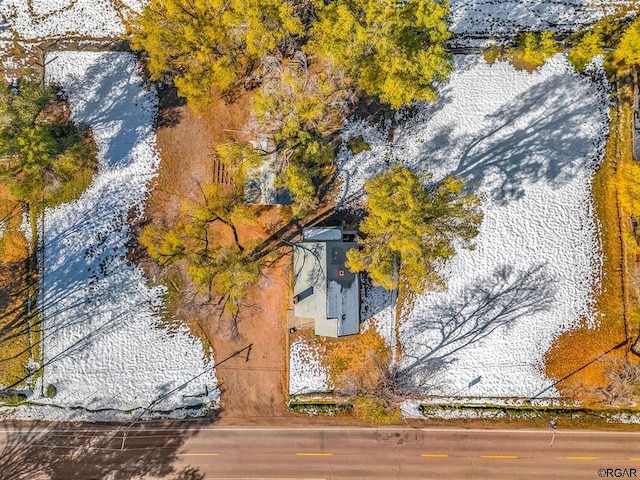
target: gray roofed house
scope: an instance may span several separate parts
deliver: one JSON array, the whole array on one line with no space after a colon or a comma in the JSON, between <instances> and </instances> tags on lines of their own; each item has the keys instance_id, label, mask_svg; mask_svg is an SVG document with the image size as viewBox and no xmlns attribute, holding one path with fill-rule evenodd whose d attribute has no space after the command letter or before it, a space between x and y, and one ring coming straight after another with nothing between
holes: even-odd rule
<instances>
[{"instance_id":1,"label":"gray roofed house","mask_svg":"<svg viewBox=\"0 0 640 480\"><path fill-rule=\"evenodd\" d=\"M294 245L294 315L299 318L313 320L317 336L338 337L359 333L360 313L359 282L358 276L345 267L346 253L349 249L358 247L357 243L344 241L341 227L331 227L329 228L311 228L303 230L303 241Z\"/></svg>"}]
</instances>

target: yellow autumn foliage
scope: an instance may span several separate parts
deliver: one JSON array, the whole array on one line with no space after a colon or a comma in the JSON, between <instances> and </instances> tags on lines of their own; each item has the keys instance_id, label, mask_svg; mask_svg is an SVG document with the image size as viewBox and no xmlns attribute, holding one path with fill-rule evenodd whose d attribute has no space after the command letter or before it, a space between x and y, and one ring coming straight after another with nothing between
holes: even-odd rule
<instances>
[{"instance_id":1,"label":"yellow autumn foliage","mask_svg":"<svg viewBox=\"0 0 640 480\"><path fill-rule=\"evenodd\" d=\"M319 9L317 21L312 26L308 50L343 69L367 94L377 96L384 102L396 109L418 100L434 101L437 95L436 83L444 81L451 71L451 57L444 47L444 43L451 37L445 17L450 9L447 1L422 0L408 0L401 2L390 0L336 0L328 3Z\"/></svg>"},{"instance_id":2,"label":"yellow autumn foliage","mask_svg":"<svg viewBox=\"0 0 640 480\"><path fill-rule=\"evenodd\" d=\"M400 284L407 285L412 292L419 293L429 289L441 289L444 285L444 280L439 273L439 266L455 255L454 242L466 248L472 248L472 239L478 234L478 227L483 217L480 208L480 199L474 195L463 191L464 184L458 177L447 177L431 189L427 189L424 182L430 180L420 178L405 167L394 165L382 174L364 183L367 196L365 207L367 215L359 228L365 237L361 243L361 249L352 249L347 254L349 268L355 272L367 272L375 284L389 290L397 289Z\"/></svg>"},{"instance_id":3,"label":"yellow autumn foliage","mask_svg":"<svg viewBox=\"0 0 640 480\"><path fill-rule=\"evenodd\" d=\"M149 57L149 69L154 80L161 80L165 74L174 74L174 81L180 95L187 99L192 108L197 109L210 104L209 92L213 85L221 91L228 91L250 77L261 59L285 40L303 34L302 21L296 16L293 2L274 0L150 0L140 14L133 17L127 25L132 47L136 50L145 50Z\"/></svg>"}]
</instances>

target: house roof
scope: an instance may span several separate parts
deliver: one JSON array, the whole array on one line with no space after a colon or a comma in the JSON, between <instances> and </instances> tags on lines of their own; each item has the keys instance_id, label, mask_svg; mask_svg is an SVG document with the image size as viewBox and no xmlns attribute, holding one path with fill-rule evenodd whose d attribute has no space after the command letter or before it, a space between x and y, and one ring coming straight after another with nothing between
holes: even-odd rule
<instances>
[{"instance_id":1,"label":"house roof","mask_svg":"<svg viewBox=\"0 0 640 480\"><path fill-rule=\"evenodd\" d=\"M360 309L358 277L346 268L346 252L352 248L357 248L357 244L353 242L331 241L305 241L294 245L294 294L297 300L293 310L296 317L313 319L315 323L315 331L318 335L334 337L359 333L359 313Z\"/></svg>"}]
</instances>

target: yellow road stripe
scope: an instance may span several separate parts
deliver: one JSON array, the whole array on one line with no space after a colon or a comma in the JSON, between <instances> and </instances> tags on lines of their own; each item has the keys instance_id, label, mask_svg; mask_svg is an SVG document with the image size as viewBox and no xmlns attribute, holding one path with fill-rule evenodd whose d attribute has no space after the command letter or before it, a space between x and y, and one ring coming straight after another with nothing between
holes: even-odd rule
<instances>
[{"instance_id":1,"label":"yellow road stripe","mask_svg":"<svg viewBox=\"0 0 640 480\"><path fill-rule=\"evenodd\" d=\"M640 461L640 457L633 457L629 459L632 461Z\"/></svg>"},{"instance_id":2,"label":"yellow road stripe","mask_svg":"<svg viewBox=\"0 0 640 480\"><path fill-rule=\"evenodd\" d=\"M519 457L512 455L511 455L481 455L481 458L492 459L515 459Z\"/></svg>"},{"instance_id":3,"label":"yellow road stripe","mask_svg":"<svg viewBox=\"0 0 640 480\"><path fill-rule=\"evenodd\" d=\"M217 456L220 454L216 453L178 453L178 455L183 456Z\"/></svg>"},{"instance_id":4,"label":"yellow road stripe","mask_svg":"<svg viewBox=\"0 0 640 480\"><path fill-rule=\"evenodd\" d=\"M569 457L565 457L569 460L598 460L599 458L600 457L592 456L567 456Z\"/></svg>"},{"instance_id":5,"label":"yellow road stripe","mask_svg":"<svg viewBox=\"0 0 640 480\"><path fill-rule=\"evenodd\" d=\"M331 456L335 455L333 453L325 452L303 452L301 453L296 453L297 456Z\"/></svg>"},{"instance_id":6,"label":"yellow road stripe","mask_svg":"<svg viewBox=\"0 0 640 480\"><path fill-rule=\"evenodd\" d=\"M446 454L434 454L425 453L421 454L421 457L438 458L446 458L449 456Z\"/></svg>"}]
</instances>

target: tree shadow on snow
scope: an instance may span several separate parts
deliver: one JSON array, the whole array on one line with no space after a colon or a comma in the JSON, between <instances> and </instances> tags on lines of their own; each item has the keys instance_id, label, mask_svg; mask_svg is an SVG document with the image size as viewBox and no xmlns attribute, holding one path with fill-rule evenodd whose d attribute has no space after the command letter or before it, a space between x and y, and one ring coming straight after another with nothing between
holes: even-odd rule
<instances>
[{"instance_id":1,"label":"tree shadow on snow","mask_svg":"<svg viewBox=\"0 0 640 480\"><path fill-rule=\"evenodd\" d=\"M465 144L458 165L451 174L460 175L473 185L483 181L489 189L489 195L494 201L501 203L520 198L524 195L524 184L542 181L557 187L572 180L591 160L587 154L594 141L592 129L584 128L585 120L593 117L593 104L576 100L575 81L570 75L555 75L532 87L514 102L504 106L487 117L491 125L469 138L452 138L453 127L443 126L437 137L424 144L421 158L431 159L434 155L438 158L447 158L454 154L455 145Z\"/></svg>"},{"instance_id":2,"label":"tree shadow on snow","mask_svg":"<svg viewBox=\"0 0 640 480\"><path fill-rule=\"evenodd\" d=\"M394 292L390 291L378 286L373 285L371 279L365 274L360 274L360 279L361 283L360 287L360 297L361 301L360 306L360 316L361 322L365 322L395 303L394 298Z\"/></svg>"},{"instance_id":3,"label":"tree shadow on snow","mask_svg":"<svg viewBox=\"0 0 640 480\"><path fill-rule=\"evenodd\" d=\"M138 107L145 109L154 108L154 102L149 100L143 81L132 73L131 77L121 74L130 61L135 61L134 57L128 58L120 52L104 55L86 69L82 77L68 79L66 83L67 90L80 91L81 104L72 106L76 115L95 132L105 128L109 133L110 140L103 151L104 155L99 168L125 168L133 162L132 150L149 134L153 131L155 112L150 112L148 118L144 115L131 114L132 109Z\"/></svg>"},{"instance_id":4,"label":"tree shadow on snow","mask_svg":"<svg viewBox=\"0 0 640 480\"><path fill-rule=\"evenodd\" d=\"M553 2L522 2L518 0L502 0L498 3L494 0L452 1L451 14L456 20L454 27L458 37L483 38L490 36L516 36L521 33L532 31L536 32L548 30L564 32L569 31L575 31L577 25L584 23L589 16L585 14L587 7L594 8L592 3L585 0L568 0ZM498 12L494 5L500 4Z\"/></svg>"},{"instance_id":5,"label":"tree shadow on snow","mask_svg":"<svg viewBox=\"0 0 640 480\"><path fill-rule=\"evenodd\" d=\"M503 328L508 328L520 319L542 312L548 311L555 301L554 283L547 272L545 265L534 266L527 271L517 271L513 268L505 265L497 269L489 276L479 277L454 297L448 297L436 302L428 308L418 320L411 322L411 328L414 336L428 338L420 355L412 355L410 350L404 353L408 363L400 373L409 385L416 385L416 379L426 379L418 382L418 387L428 388L430 377L454 360L457 355L464 355L463 350L487 337L497 330Z\"/></svg>"}]
</instances>

